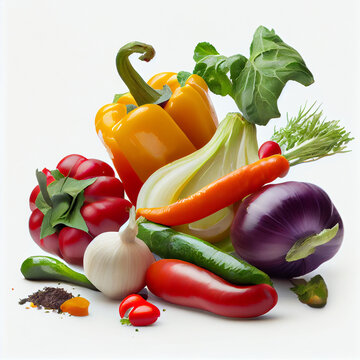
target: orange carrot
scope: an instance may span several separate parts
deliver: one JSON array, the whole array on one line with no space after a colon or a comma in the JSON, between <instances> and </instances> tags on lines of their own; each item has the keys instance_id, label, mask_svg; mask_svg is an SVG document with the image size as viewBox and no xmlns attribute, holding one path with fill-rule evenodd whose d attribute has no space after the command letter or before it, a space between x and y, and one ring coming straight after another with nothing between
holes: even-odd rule
<instances>
[{"instance_id":1,"label":"orange carrot","mask_svg":"<svg viewBox=\"0 0 360 360\"><path fill-rule=\"evenodd\" d=\"M289 163L286 158L280 155L273 155L240 168L213 182L192 195L167 206L155 208L141 208L137 210L137 216L142 216L151 221L170 226L186 224L197 221L218 211L242 199L248 195L258 190L265 184L271 182L277 178L285 176L289 169Z\"/></svg>"},{"instance_id":2,"label":"orange carrot","mask_svg":"<svg viewBox=\"0 0 360 360\"><path fill-rule=\"evenodd\" d=\"M86 299L82 297L74 297L66 301L60 306L60 310L63 312L67 312L72 315L77 316L87 316L88 314L89 301Z\"/></svg>"}]
</instances>

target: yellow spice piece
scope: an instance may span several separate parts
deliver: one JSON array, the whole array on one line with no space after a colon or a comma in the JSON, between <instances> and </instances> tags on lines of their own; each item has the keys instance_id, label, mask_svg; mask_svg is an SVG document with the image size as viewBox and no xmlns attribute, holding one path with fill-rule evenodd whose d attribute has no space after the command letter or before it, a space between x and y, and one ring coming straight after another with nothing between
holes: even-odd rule
<instances>
[{"instance_id":1,"label":"yellow spice piece","mask_svg":"<svg viewBox=\"0 0 360 360\"><path fill-rule=\"evenodd\" d=\"M74 297L66 301L59 307L62 312L66 312L74 316L86 316L90 313L88 313L88 308L90 304L90 302L86 299L82 297Z\"/></svg>"}]
</instances>

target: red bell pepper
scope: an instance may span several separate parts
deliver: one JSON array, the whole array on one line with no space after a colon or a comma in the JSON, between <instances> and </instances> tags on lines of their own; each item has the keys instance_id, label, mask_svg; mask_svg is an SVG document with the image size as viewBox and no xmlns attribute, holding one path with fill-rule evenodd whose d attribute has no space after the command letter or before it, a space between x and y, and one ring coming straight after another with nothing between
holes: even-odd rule
<instances>
[{"instance_id":1,"label":"red bell pepper","mask_svg":"<svg viewBox=\"0 0 360 360\"><path fill-rule=\"evenodd\" d=\"M63 258L66 262L77 265L82 265L84 251L93 238L103 232L112 231L118 231L122 224L127 221L131 203L124 198L124 190L121 181L115 177L115 173L109 165L102 161L94 159L88 159L80 155L69 155L61 160L57 166L57 170L51 172L46 169L37 173L39 185L35 187L30 196L30 208L32 212L29 221L29 230L34 241L44 250Z\"/></svg>"},{"instance_id":2,"label":"red bell pepper","mask_svg":"<svg viewBox=\"0 0 360 360\"><path fill-rule=\"evenodd\" d=\"M190 263L180 260L168 259L165 259L154 262L148 269L146 275L146 284L149 290L157 296L172 303L180 305L202 309L222 316L243 318L256 317L264 314L274 307L277 302L277 294L274 288L267 284L263 284L246 286L237 286L229 283L209 271Z\"/></svg>"},{"instance_id":3,"label":"red bell pepper","mask_svg":"<svg viewBox=\"0 0 360 360\"><path fill-rule=\"evenodd\" d=\"M137 294L133 294L126 297L121 303L119 307L119 313L121 318L127 317L130 323L135 326L145 326L149 325L153 323L157 320L160 315L159 309L154 305L147 301L141 296Z\"/></svg>"}]
</instances>

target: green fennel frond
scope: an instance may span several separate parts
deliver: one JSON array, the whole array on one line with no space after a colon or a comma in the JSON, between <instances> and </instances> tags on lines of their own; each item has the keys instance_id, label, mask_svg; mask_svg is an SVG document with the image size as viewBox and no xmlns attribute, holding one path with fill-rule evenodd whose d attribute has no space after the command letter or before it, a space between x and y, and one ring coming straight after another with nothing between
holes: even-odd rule
<instances>
[{"instance_id":1,"label":"green fennel frond","mask_svg":"<svg viewBox=\"0 0 360 360\"><path fill-rule=\"evenodd\" d=\"M287 114L287 123L285 127L278 129L275 128L271 139L279 144L282 150L283 155L287 158L291 166L306 162L314 161L324 157L340 153L348 152L350 150L345 150L347 143L354 139L344 128L339 125L340 121L326 121L326 118L323 119L323 113L319 106L315 108L316 102L307 109L307 104L301 107L297 116L290 118Z\"/></svg>"}]
</instances>

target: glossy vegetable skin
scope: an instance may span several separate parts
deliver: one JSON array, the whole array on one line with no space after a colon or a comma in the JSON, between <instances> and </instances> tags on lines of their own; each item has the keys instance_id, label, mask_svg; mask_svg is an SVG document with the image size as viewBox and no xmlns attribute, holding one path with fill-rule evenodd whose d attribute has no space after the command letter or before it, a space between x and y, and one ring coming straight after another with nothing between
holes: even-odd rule
<instances>
[{"instance_id":1,"label":"glossy vegetable skin","mask_svg":"<svg viewBox=\"0 0 360 360\"><path fill-rule=\"evenodd\" d=\"M258 155L260 159L271 156L277 154L282 154L280 146L275 142L273 141L267 141L261 145L258 151Z\"/></svg>"},{"instance_id":2,"label":"glossy vegetable skin","mask_svg":"<svg viewBox=\"0 0 360 360\"><path fill-rule=\"evenodd\" d=\"M190 263L179 260L169 259L163 259L152 264L147 271L146 282L149 290L157 296L172 303L180 305L202 309L223 316L230 317L245 318L256 317L264 314L271 310L277 303L277 294L274 288L266 284L247 286L236 286L229 283L209 271Z\"/></svg>"},{"instance_id":3,"label":"glossy vegetable skin","mask_svg":"<svg viewBox=\"0 0 360 360\"><path fill-rule=\"evenodd\" d=\"M231 230L231 239L237 254L250 263L274 277L290 278L300 276L316 269L319 265L333 257L341 246L344 232L342 220L337 210L324 190L314 184L298 182L284 182L286 183L268 185L245 199L238 208Z\"/></svg>"},{"instance_id":4,"label":"glossy vegetable skin","mask_svg":"<svg viewBox=\"0 0 360 360\"><path fill-rule=\"evenodd\" d=\"M124 199L124 189L120 180L115 177L114 170L105 162L95 159L88 159L80 155L72 154L62 159L57 166L57 170L61 179L55 179L49 170L44 168L43 172L46 176L47 184L46 190L50 195L53 206L42 208L42 203L37 202L40 192L39 185L35 187L30 196L29 206L32 211L29 221L29 231L34 241L44 250L60 257L69 263L82 266L84 250L96 235L106 231L117 231L128 218L128 211L131 206L130 202ZM52 211L58 215L57 220L49 229L55 229L50 233L43 233L43 227L49 223L43 217L47 210ZM72 182L67 193L64 186L60 187L54 184L64 180L67 176ZM75 185L82 181L89 181L85 189L73 195ZM63 197L72 199L67 203L54 201ZM72 223L73 219L80 219L80 222ZM57 189L55 193L50 192L52 187ZM76 205L83 198L81 207ZM53 216L49 222L54 221ZM81 223L82 227L76 227Z\"/></svg>"},{"instance_id":5,"label":"glossy vegetable skin","mask_svg":"<svg viewBox=\"0 0 360 360\"><path fill-rule=\"evenodd\" d=\"M22 264L20 269L25 279L30 280L39 280L62 281L81 286L94 290L97 290L86 277L86 276L69 268L69 267L60 261L54 258L46 256L33 256L26 259Z\"/></svg>"},{"instance_id":6,"label":"glossy vegetable skin","mask_svg":"<svg viewBox=\"0 0 360 360\"><path fill-rule=\"evenodd\" d=\"M227 281L231 283L239 285L244 284L257 284L266 283L271 285L272 283L268 275L244 261L221 251L215 246L207 242L192 236L178 232L168 227L145 221L138 223L138 238L144 241L151 251L163 258L174 259L178 259L190 262L206 269L216 274Z\"/></svg>"},{"instance_id":7,"label":"glossy vegetable skin","mask_svg":"<svg viewBox=\"0 0 360 360\"><path fill-rule=\"evenodd\" d=\"M206 144L214 134L218 123L216 115L207 92L207 85L201 77L194 75L189 78L184 86L180 86L175 73L166 72L155 75L146 83L135 70L128 59L131 54L136 53L142 54L140 60L150 61L156 53L152 46L138 42L134 42L125 45L119 51L116 59L116 63L119 74L129 89L130 93L117 96L115 103L103 106L98 112L95 119L96 131L106 148L123 183L127 194L131 201L135 206L138 193L142 185L151 174L166 164L189 154ZM168 96L163 99L164 89L168 89Z\"/></svg>"},{"instance_id":8,"label":"glossy vegetable skin","mask_svg":"<svg viewBox=\"0 0 360 360\"><path fill-rule=\"evenodd\" d=\"M169 226L173 226L185 224L197 221L218 211L242 199L248 195L258 190L265 184L274 181L276 178L285 176L289 169L289 163L282 155L275 155L270 157L259 160L254 163L244 166L226 175L206 186L192 195L167 206L156 208L141 208L137 210L137 215L142 216L151 221Z\"/></svg>"},{"instance_id":9,"label":"glossy vegetable skin","mask_svg":"<svg viewBox=\"0 0 360 360\"><path fill-rule=\"evenodd\" d=\"M119 307L119 313L121 318L128 317L130 323L134 326L145 326L153 324L160 316L160 312L158 308L154 305L146 300L138 294L133 294L126 297L121 303Z\"/></svg>"}]
</instances>

